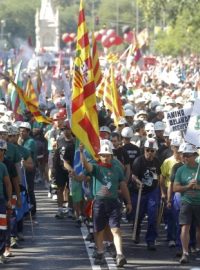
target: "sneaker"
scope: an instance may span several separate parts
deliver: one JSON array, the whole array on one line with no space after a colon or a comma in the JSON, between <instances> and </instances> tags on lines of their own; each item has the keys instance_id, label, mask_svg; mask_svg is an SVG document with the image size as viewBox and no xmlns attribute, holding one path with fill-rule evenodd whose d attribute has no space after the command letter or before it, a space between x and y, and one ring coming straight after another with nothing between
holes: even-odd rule
<instances>
[{"instance_id":1,"label":"sneaker","mask_svg":"<svg viewBox=\"0 0 200 270\"><path fill-rule=\"evenodd\" d=\"M176 253L176 257L182 257L183 251L182 253L182 249L177 249Z\"/></svg>"},{"instance_id":2,"label":"sneaker","mask_svg":"<svg viewBox=\"0 0 200 270\"><path fill-rule=\"evenodd\" d=\"M74 218L74 215L72 209L69 209L68 212L68 218Z\"/></svg>"},{"instance_id":3,"label":"sneaker","mask_svg":"<svg viewBox=\"0 0 200 270\"><path fill-rule=\"evenodd\" d=\"M57 200L57 195L55 193L52 197L52 201L53 199L54 201Z\"/></svg>"},{"instance_id":4,"label":"sneaker","mask_svg":"<svg viewBox=\"0 0 200 270\"><path fill-rule=\"evenodd\" d=\"M148 243L147 245L147 249L151 251L155 251L156 249L156 247L154 243Z\"/></svg>"},{"instance_id":5,"label":"sneaker","mask_svg":"<svg viewBox=\"0 0 200 270\"><path fill-rule=\"evenodd\" d=\"M1 255L0 258L0 264L4 264L8 263L8 261L4 255Z\"/></svg>"},{"instance_id":6,"label":"sneaker","mask_svg":"<svg viewBox=\"0 0 200 270\"><path fill-rule=\"evenodd\" d=\"M184 253L183 254L180 260L181 265L182 264L189 263L189 255Z\"/></svg>"},{"instance_id":7,"label":"sneaker","mask_svg":"<svg viewBox=\"0 0 200 270\"><path fill-rule=\"evenodd\" d=\"M51 192L48 192L48 196L47 194L48 198L49 198L53 197L52 196Z\"/></svg>"},{"instance_id":8,"label":"sneaker","mask_svg":"<svg viewBox=\"0 0 200 270\"><path fill-rule=\"evenodd\" d=\"M106 264L106 261L103 253L99 254L98 252L95 258L94 263L96 265L102 265Z\"/></svg>"},{"instance_id":9,"label":"sneaker","mask_svg":"<svg viewBox=\"0 0 200 270\"><path fill-rule=\"evenodd\" d=\"M20 248L20 246L17 241L14 237L11 237L11 245L10 243L11 248L16 249Z\"/></svg>"},{"instance_id":10,"label":"sneaker","mask_svg":"<svg viewBox=\"0 0 200 270\"><path fill-rule=\"evenodd\" d=\"M112 243L106 246L106 250L109 254L110 252L110 255L114 258L116 258L117 255L115 245Z\"/></svg>"},{"instance_id":11,"label":"sneaker","mask_svg":"<svg viewBox=\"0 0 200 270\"><path fill-rule=\"evenodd\" d=\"M64 213L62 212L58 212L55 216L55 218L60 219L64 219Z\"/></svg>"},{"instance_id":12,"label":"sneaker","mask_svg":"<svg viewBox=\"0 0 200 270\"><path fill-rule=\"evenodd\" d=\"M172 248L176 246L176 244L174 240L170 240L172 241L169 241L168 246L170 248Z\"/></svg>"},{"instance_id":13,"label":"sneaker","mask_svg":"<svg viewBox=\"0 0 200 270\"><path fill-rule=\"evenodd\" d=\"M127 265L127 261L124 255L117 255L116 260L116 266L119 267L123 267L126 263Z\"/></svg>"},{"instance_id":14,"label":"sneaker","mask_svg":"<svg viewBox=\"0 0 200 270\"><path fill-rule=\"evenodd\" d=\"M93 233L88 233L88 234L85 239L85 241L93 242L94 241L94 237Z\"/></svg>"}]
</instances>

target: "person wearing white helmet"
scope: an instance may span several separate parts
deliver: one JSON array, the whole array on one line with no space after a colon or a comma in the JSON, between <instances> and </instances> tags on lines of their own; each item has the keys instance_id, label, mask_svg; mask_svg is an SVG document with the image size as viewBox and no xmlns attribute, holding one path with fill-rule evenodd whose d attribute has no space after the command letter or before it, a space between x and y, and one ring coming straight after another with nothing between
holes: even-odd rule
<instances>
[{"instance_id":1,"label":"person wearing white helmet","mask_svg":"<svg viewBox=\"0 0 200 270\"><path fill-rule=\"evenodd\" d=\"M122 141L123 145L122 146L123 152L124 150L127 154L129 158L129 162L131 171L132 173L132 166L135 159L136 158L140 155L140 149L135 144L131 143L131 140L133 136L133 131L131 127L126 127L121 130ZM128 181L130 180L129 178ZM131 191L130 189L129 191Z\"/></svg>"},{"instance_id":2,"label":"person wearing white helmet","mask_svg":"<svg viewBox=\"0 0 200 270\"><path fill-rule=\"evenodd\" d=\"M6 260L3 254L5 251L6 240L6 236L7 226L5 225L7 220L7 215L6 217L7 209L12 209L12 202L11 204L12 194L12 187L7 168L5 164L1 161L0 162L0 207L1 221L4 225L5 226L1 226L0 231L1 236L0 241L0 262L5 264ZM7 146L5 141L1 139L0 140L0 156L3 159L4 154ZM6 196L5 198L4 187L6 192Z\"/></svg>"},{"instance_id":3,"label":"person wearing white helmet","mask_svg":"<svg viewBox=\"0 0 200 270\"><path fill-rule=\"evenodd\" d=\"M138 221L138 225L136 233L136 237L135 242L136 244L140 242L140 238L141 226L142 221L146 213L148 217L148 222L146 236L145 238L148 250L154 250L156 249L155 245L155 241L157 236L157 214L159 202L159 180L161 171L160 170L160 163L156 156L156 151L158 150L158 146L156 140L152 138L150 138L145 141L144 148L144 154L135 159L133 163L133 173L132 180L135 185L135 188L133 192L132 199L132 206L134 210L137 204L138 194L138 189L137 187L142 185L142 193Z\"/></svg>"},{"instance_id":4,"label":"person wearing white helmet","mask_svg":"<svg viewBox=\"0 0 200 270\"><path fill-rule=\"evenodd\" d=\"M180 234L181 230L179 223L179 217L181 201L180 194L181 193L177 192L173 193L173 186L175 178L176 173L178 169L179 168L184 165L183 151L185 147L186 142L183 142L179 147L178 151L180 155L181 159L181 161L175 164L172 169L170 179L170 185L168 189L167 196L167 201L170 205L170 203L173 197L173 206L174 214L176 221L176 228L177 232L176 237L176 249L177 249L176 253L176 257L181 257L182 255L182 246L180 238ZM189 245L191 252L196 252L196 227L194 222L193 220L191 225L190 232L190 241Z\"/></svg>"},{"instance_id":5,"label":"person wearing white helmet","mask_svg":"<svg viewBox=\"0 0 200 270\"><path fill-rule=\"evenodd\" d=\"M32 206L32 211L31 209L32 215L35 215L36 213L36 200L34 190L34 182L36 170L35 171L35 166L37 154L36 143L34 139L30 137L31 127L30 123L26 122L22 122L19 127L20 134L19 138L18 143L27 149L28 149L31 155L34 165L34 166L31 172L26 170L26 177L28 188L28 193L30 198L30 202Z\"/></svg>"},{"instance_id":6,"label":"person wearing white helmet","mask_svg":"<svg viewBox=\"0 0 200 270\"><path fill-rule=\"evenodd\" d=\"M103 139L109 139L110 137L111 132L110 128L106 126L102 126L102 128L101 126L99 130L100 132L100 138Z\"/></svg>"},{"instance_id":7,"label":"person wearing white helmet","mask_svg":"<svg viewBox=\"0 0 200 270\"><path fill-rule=\"evenodd\" d=\"M159 122L157 121L162 121L164 118L164 107L159 105L157 107L156 105L155 111L156 115L155 116L151 121L154 123Z\"/></svg>"},{"instance_id":8,"label":"person wearing white helmet","mask_svg":"<svg viewBox=\"0 0 200 270\"><path fill-rule=\"evenodd\" d=\"M132 127L134 119L134 115L135 115L133 111L129 109L126 109L125 112L125 117L127 124L127 126Z\"/></svg>"},{"instance_id":9,"label":"person wearing white helmet","mask_svg":"<svg viewBox=\"0 0 200 270\"><path fill-rule=\"evenodd\" d=\"M178 150L182 142L182 137L177 137L172 140L171 141L171 149L173 153L171 157L165 159L161 166L161 175L160 179L161 195L161 199L166 202L167 198L168 189L169 189L171 183L170 181L170 177L172 170L172 169L175 164L180 162L181 160L180 152ZM173 198L174 200L173 196L168 202L167 200L167 207L165 210L165 220L167 223L167 234L168 246L171 247L175 247L176 245L175 240L176 242L176 219L174 214L175 212L173 208Z\"/></svg>"},{"instance_id":10,"label":"person wearing white helmet","mask_svg":"<svg viewBox=\"0 0 200 270\"><path fill-rule=\"evenodd\" d=\"M200 233L200 180L199 165L196 161L197 154L198 150L193 144L186 143L184 147L183 152L184 165L179 168L176 173L173 188L173 192L181 192L181 202L179 219L179 223L181 226L181 234L182 252L182 256L179 263L189 263L189 242L190 238L189 233L193 218L195 220L197 235L197 247L200 247L200 241L199 237Z\"/></svg>"},{"instance_id":11,"label":"person wearing white helmet","mask_svg":"<svg viewBox=\"0 0 200 270\"><path fill-rule=\"evenodd\" d=\"M93 163L88 162L84 154L82 144L80 147L80 155L82 163L85 168L93 177L94 196L93 211L93 215L94 231L96 234L96 239L97 253L95 257L95 264L101 265L106 263L104 255L104 248L103 244L104 236L104 230L109 223L113 236L117 255L116 258L116 263L118 267L123 267L126 263L126 259L122 252L122 242L120 226L120 221L121 217L120 208L121 206L118 200L118 189L119 187L127 203L127 211L131 212L132 208L129 194L126 183L124 180L124 172L122 166L120 166L118 161L112 157L113 151L111 145L102 143L100 149L99 154L100 162L96 163L92 162Z\"/></svg>"}]
</instances>

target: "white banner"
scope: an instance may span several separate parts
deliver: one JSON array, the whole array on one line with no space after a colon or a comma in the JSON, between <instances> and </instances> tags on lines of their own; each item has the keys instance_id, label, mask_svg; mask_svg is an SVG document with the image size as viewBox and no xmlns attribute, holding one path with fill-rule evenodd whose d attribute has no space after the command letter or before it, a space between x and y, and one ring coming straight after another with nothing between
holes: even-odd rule
<instances>
[{"instance_id":1,"label":"white banner","mask_svg":"<svg viewBox=\"0 0 200 270\"><path fill-rule=\"evenodd\" d=\"M184 131L187 129L192 109L192 107L190 108L188 108L173 110L165 113L165 117L167 126L170 130L171 131Z\"/></svg>"},{"instance_id":2,"label":"white banner","mask_svg":"<svg viewBox=\"0 0 200 270\"><path fill-rule=\"evenodd\" d=\"M185 136L185 140L190 143L198 147L200 147L200 99L196 99L194 104L193 108L189 122L186 134Z\"/></svg>"}]
</instances>

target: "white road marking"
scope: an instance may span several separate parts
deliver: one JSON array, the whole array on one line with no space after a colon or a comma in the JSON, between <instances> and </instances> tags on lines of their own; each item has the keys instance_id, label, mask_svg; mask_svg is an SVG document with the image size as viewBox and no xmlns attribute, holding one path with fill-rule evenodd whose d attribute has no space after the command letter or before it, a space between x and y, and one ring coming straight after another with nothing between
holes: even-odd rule
<instances>
[{"instance_id":1,"label":"white road marking","mask_svg":"<svg viewBox=\"0 0 200 270\"><path fill-rule=\"evenodd\" d=\"M88 231L85 225L83 225L82 224L81 231L84 241L88 255L88 256L90 260L91 266L93 270L101 270L101 267L97 265L94 265L94 259L92 258L93 250L94 249L89 248L89 242L87 241L85 241L85 239L87 235ZM107 256L107 253L105 253L105 257L107 264L109 270L116 270L119 268L117 268L113 258L111 256Z\"/></svg>"}]
</instances>

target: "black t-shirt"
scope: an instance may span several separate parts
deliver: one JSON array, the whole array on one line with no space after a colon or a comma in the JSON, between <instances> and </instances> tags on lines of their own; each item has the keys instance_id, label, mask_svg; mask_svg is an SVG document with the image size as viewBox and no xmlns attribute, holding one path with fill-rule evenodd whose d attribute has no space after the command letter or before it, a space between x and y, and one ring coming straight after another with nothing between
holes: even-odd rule
<instances>
[{"instance_id":1,"label":"black t-shirt","mask_svg":"<svg viewBox=\"0 0 200 270\"><path fill-rule=\"evenodd\" d=\"M129 157L127 153L124 149L123 147L120 147L116 149L113 149L113 153L114 157L115 157L124 165L130 164L129 163Z\"/></svg>"},{"instance_id":2,"label":"black t-shirt","mask_svg":"<svg viewBox=\"0 0 200 270\"><path fill-rule=\"evenodd\" d=\"M130 143L123 145L122 148L128 155L129 159L129 162L132 170L132 166L135 159L140 156L140 149L135 145L131 143Z\"/></svg>"},{"instance_id":3,"label":"black t-shirt","mask_svg":"<svg viewBox=\"0 0 200 270\"><path fill-rule=\"evenodd\" d=\"M13 182L13 178L17 177L18 175L15 164L10 160L6 158L5 157L3 162L6 166L8 171L9 176L12 186L12 193L15 194L15 190ZM6 194L5 191L4 193Z\"/></svg>"},{"instance_id":4,"label":"black t-shirt","mask_svg":"<svg viewBox=\"0 0 200 270\"><path fill-rule=\"evenodd\" d=\"M184 164L181 162L177 163L172 167L171 175L170 176L170 180L173 184L174 182L176 173L179 167L183 166Z\"/></svg>"},{"instance_id":5,"label":"black t-shirt","mask_svg":"<svg viewBox=\"0 0 200 270\"><path fill-rule=\"evenodd\" d=\"M60 142L60 147L55 150L55 153L53 159L53 176L57 179L60 177L67 177L68 179L68 171L64 168L64 164L63 159L67 161L73 166L73 162L75 149L75 145L73 140L67 141L65 140L64 144L61 144Z\"/></svg>"},{"instance_id":6,"label":"black t-shirt","mask_svg":"<svg viewBox=\"0 0 200 270\"><path fill-rule=\"evenodd\" d=\"M160 163L158 159L156 158L155 158L151 161L147 160L144 155L140 156L141 157L136 158L133 164L133 174L137 176L139 179L144 185L142 192L144 194L145 194L152 191L153 190L158 186L158 182L159 176L161 173L160 167Z\"/></svg>"}]
</instances>

